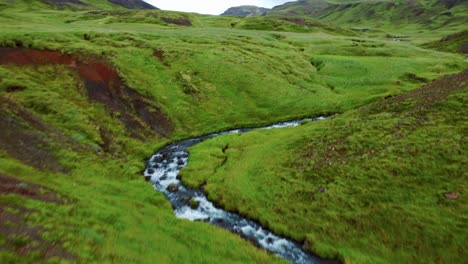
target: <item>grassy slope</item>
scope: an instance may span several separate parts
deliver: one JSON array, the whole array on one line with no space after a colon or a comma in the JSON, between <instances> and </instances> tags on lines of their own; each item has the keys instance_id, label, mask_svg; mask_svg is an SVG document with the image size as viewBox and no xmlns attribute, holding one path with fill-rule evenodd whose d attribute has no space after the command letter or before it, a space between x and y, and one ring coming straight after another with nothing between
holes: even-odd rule
<instances>
[{"instance_id":1,"label":"grassy slope","mask_svg":"<svg viewBox=\"0 0 468 264\"><path fill-rule=\"evenodd\" d=\"M330 120L315 122L295 128L251 132L241 135L229 135L210 140L192 148L188 167L182 171L184 181L193 187L202 185L211 198L230 210L234 210L254 218L278 232L299 240L307 240L313 250L323 256L336 257L351 263L451 263L468 258L463 246L467 236L467 221L468 205L466 195L466 172L468 168L465 135L467 127L467 104L468 71L447 80L434 82L422 89L385 100L335 117ZM448 199L445 194L452 192L460 196L455 200Z\"/></svg>"},{"instance_id":2,"label":"grassy slope","mask_svg":"<svg viewBox=\"0 0 468 264\"><path fill-rule=\"evenodd\" d=\"M275 8L268 14L271 16L279 16L290 15L313 18L325 23L327 22L342 26L355 28L357 30L366 30L370 32L369 34L375 37L396 36L404 36L415 41L422 40L430 41L466 29L468 5L465 1L459 1L453 6L446 4L451 1L440 1L436 0L422 1L388 1L384 0L380 1L354 1L346 0L340 1L318 0L306 0L302 1L292 2Z\"/></svg>"},{"instance_id":3,"label":"grassy slope","mask_svg":"<svg viewBox=\"0 0 468 264\"><path fill-rule=\"evenodd\" d=\"M19 191L1 189L0 202L1 212L26 208L35 212L21 216L25 220L11 221L4 217L0 223L0 246L7 250L0 251L0 263L18 263L59 262L57 258L47 258L52 250L60 247L73 256L72 262L152 263L156 260L161 263L184 263L188 262L215 263L228 259L238 263L251 262L277 262L276 258L256 249L247 242L224 231L206 224L177 220L165 198L144 181L138 172L143 168L143 159L149 156L152 151L165 142L162 138L152 137L142 142L131 137L120 123L111 117L100 104L91 104L79 88L82 84L77 80L74 73L62 66L21 67L1 66L0 70L2 78L1 103L1 121L8 117L12 122L26 125L23 130L16 131L17 134L25 133L45 137L44 143L24 142L10 134L10 141L17 144L16 148L26 148L32 151L23 158L46 159L35 152L44 147L66 171L62 173L31 167L13 158L4 151L0 151L0 174L12 176L26 183L16 185ZM21 194L30 192L29 182L41 184L61 196L64 204L59 204L28 199ZM101 148L103 139L98 131L104 127L112 141L108 151ZM41 241L28 234L28 228L43 228L40 233ZM28 120L37 118L48 127L43 131ZM27 88L22 91L8 92L6 87L15 87L17 84ZM17 227L20 231L16 233L3 233L11 227ZM38 243L46 245L46 249L34 250Z\"/></svg>"},{"instance_id":4,"label":"grassy slope","mask_svg":"<svg viewBox=\"0 0 468 264\"><path fill-rule=\"evenodd\" d=\"M336 32L325 28L314 29L308 34L228 30L233 19L167 12L139 11L106 16L101 13L40 11L30 12L27 5L19 12L4 9L0 14L1 31L0 36L1 46L18 46L83 54L95 54L107 58L131 87L163 109L174 122L176 130L171 138L149 137L142 141L131 137L115 118L117 114L108 112L99 104L90 103L83 92L83 85L74 72L64 66L0 66L0 90L2 118L12 119L35 137L43 138L32 149L46 149L66 173L42 171L13 158L3 147L0 156L0 173L43 185L64 196L65 204L47 203L24 198L12 192L0 195L2 208L28 208L38 210L19 223L5 223L46 227L41 236L53 248L60 244L76 257L74 261L91 262L151 262L157 259L163 262L217 262L228 259L239 262L269 262L278 260L235 236L205 224L176 220L165 198L142 181L139 172L143 167L143 159L169 140L201 134L236 126L257 125L290 118L329 112L342 112L385 96L396 94L416 88L421 80L408 73L431 79L466 68L462 56L420 49L410 44L327 34ZM10 249L1 253L1 262L44 262L44 250L21 257L8 252L27 252L37 240L12 236L0 236L0 247ZM161 22L160 17L182 20L188 18L193 27L181 27ZM35 123L20 116L24 111L42 122L53 131L37 129ZM99 133L102 127L109 131L112 141L109 152L102 149L105 137ZM296 30L289 24L283 30Z\"/></svg>"},{"instance_id":5,"label":"grassy slope","mask_svg":"<svg viewBox=\"0 0 468 264\"><path fill-rule=\"evenodd\" d=\"M442 51L448 52L468 54L468 30L463 30L465 31L458 32L445 37L439 40L434 41L427 43L423 45L424 47L436 49Z\"/></svg>"},{"instance_id":6,"label":"grassy slope","mask_svg":"<svg viewBox=\"0 0 468 264\"><path fill-rule=\"evenodd\" d=\"M9 1L3 1L0 4L0 10L12 10L16 11L20 10L25 11L52 10L50 9L57 10L127 10L127 8L132 9L154 9L148 4L141 0L127 0L119 2L118 0L113 2L106 0L13 0Z\"/></svg>"},{"instance_id":7,"label":"grassy slope","mask_svg":"<svg viewBox=\"0 0 468 264\"><path fill-rule=\"evenodd\" d=\"M378 98L416 88L420 84L405 77L407 73L414 73L430 80L447 73L459 71L464 66L463 57L420 49L409 44L390 41L361 40L355 37L344 37L318 33L313 35L233 30L218 28L194 28L128 23L106 23L106 18L95 20L82 20L71 23L60 22L71 18L61 13L41 13L33 20L34 24L27 22L27 14L5 14L4 21L15 19L26 21L8 25L0 38L2 45L15 45L15 40L20 40L22 46L44 49L56 49L68 52L86 52L108 56L131 87L143 94L154 98L167 112L178 126L181 135L206 133L229 127L273 122L277 120L322 113L344 111ZM152 55L156 50L164 53L162 62ZM55 24L51 25L45 19L49 16L54 16ZM83 39L85 34L89 36L88 41Z\"/></svg>"},{"instance_id":8,"label":"grassy slope","mask_svg":"<svg viewBox=\"0 0 468 264\"><path fill-rule=\"evenodd\" d=\"M107 9L124 10L125 8L107 1L93 0L78 0L83 4L77 4L72 0L68 1L66 0L60 1L56 1L63 4L49 4L43 1L37 0L15 0L13 1L4 1L0 6L0 10L10 10L19 11L17 10L32 12L32 11L43 10L58 9L56 10L71 9L82 10L103 9Z\"/></svg>"}]
</instances>

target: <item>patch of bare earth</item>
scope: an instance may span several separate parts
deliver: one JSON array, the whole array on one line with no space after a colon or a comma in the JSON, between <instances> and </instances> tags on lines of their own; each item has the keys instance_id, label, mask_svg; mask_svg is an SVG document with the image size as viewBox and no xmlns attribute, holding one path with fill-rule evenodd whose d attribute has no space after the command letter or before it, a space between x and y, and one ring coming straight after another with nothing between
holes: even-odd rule
<instances>
[{"instance_id":1,"label":"patch of bare earth","mask_svg":"<svg viewBox=\"0 0 468 264\"><path fill-rule=\"evenodd\" d=\"M48 202L62 203L62 200L52 191L48 189L37 184L32 183L24 181L2 174L0 174L0 194L17 194L23 196L27 198L32 199Z\"/></svg>"},{"instance_id":2,"label":"patch of bare earth","mask_svg":"<svg viewBox=\"0 0 468 264\"><path fill-rule=\"evenodd\" d=\"M83 2L79 0L41 0L41 1L46 3L47 4L60 7L64 7L72 5L88 6L88 4Z\"/></svg>"},{"instance_id":3,"label":"patch of bare earth","mask_svg":"<svg viewBox=\"0 0 468 264\"><path fill-rule=\"evenodd\" d=\"M161 20L166 23L168 24L172 24L182 26L192 26L192 25L191 21L187 18L173 18L161 17Z\"/></svg>"},{"instance_id":4,"label":"patch of bare earth","mask_svg":"<svg viewBox=\"0 0 468 264\"><path fill-rule=\"evenodd\" d=\"M304 26L310 29L314 27L316 25L314 25L308 21L304 20L306 19L298 18L289 17L285 17L281 19L283 20L300 26Z\"/></svg>"},{"instance_id":5,"label":"patch of bare earth","mask_svg":"<svg viewBox=\"0 0 468 264\"><path fill-rule=\"evenodd\" d=\"M412 100L416 102L410 111L412 112L416 112L428 109L436 102L446 100L449 95L463 90L468 88L468 69L457 74L434 81L420 88L401 95L389 98L380 103L368 107L370 108L383 109L396 106L409 100Z\"/></svg>"},{"instance_id":6,"label":"patch of bare earth","mask_svg":"<svg viewBox=\"0 0 468 264\"><path fill-rule=\"evenodd\" d=\"M158 134L164 137L169 137L174 130L174 125L162 109L158 107L152 99L146 98L128 86L113 68L109 64L105 59L90 55L86 56L64 54L57 51L43 51L19 48L0 48L0 64L9 64L21 66L50 65L65 65L76 70L80 78L84 82L89 100L93 102L104 104L107 110L126 127L129 133L133 136L143 140L146 136L150 136Z\"/></svg>"},{"instance_id":7,"label":"patch of bare earth","mask_svg":"<svg viewBox=\"0 0 468 264\"><path fill-rule=\"evenodd\" d=\"M23 162L28 165L36 168L42 170L57 172L66 172L65 168L61 166L50 150L51 146L47 134L49 130L42 121L4 98L0 98L0 147L11 156Z\"/></svg>"},{"instance_id":8,"label":"patch of bare earth","mask_svg":"<svg viewBox=\"0 0 468 264\"><path fill-rule=\"evenodd\" d=\"M154 56L162 63L166 62L165 61L165 58L164 51L160 50L155 50L153 53Z\"/></svg>"},{"instance_id":9,"label":"patch of bare earth","mask_svg":"<svg viewBox=\"0 0 468 264\"><path fill-rule=\"evenodd\" d=\"M19 255L26 255L32 253L39 253L40 258L45 260L54 257L71 260L75 257L63 248L59 243L54 243L46 240L40 235L48 230L45 228L28 224L29 217L37 211L16 205L10 205L0 202L0 234L6 242L2 247ZM33 199L48 202L62 203L56 194L39 185L22 181L6 175L0 174L0 194L17 194L29 199Z\"/></svg>"}]
</instances>

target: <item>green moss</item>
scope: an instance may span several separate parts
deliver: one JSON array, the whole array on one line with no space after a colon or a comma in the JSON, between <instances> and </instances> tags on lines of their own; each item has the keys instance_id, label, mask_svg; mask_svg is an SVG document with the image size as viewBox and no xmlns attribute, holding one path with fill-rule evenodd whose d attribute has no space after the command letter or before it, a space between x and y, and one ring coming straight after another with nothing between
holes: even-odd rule
<instances>
[{"instance_id":1,"label":"green moss","mask_svg":"<svg viewBox=\"0 0 468 264\"><path fill-rule=\"evenodd\" d=\"M190 207L193 209L194 209L198 208L199 204L199 202L194 199L191 199L189 202Z\"/></svg>"},{"instance_id":2,"label":"green moss","mask_svg":"<svg viewBox=\"0 0 468 264\"><path fill-rule=\"evenodd\" d=\"M238 211L258 221L276 232L300 241L307 239L311 245L311 250L325 257L338 257L344 261L366 263L455 261L466 258L466 253L462 250L464 239L467 235L465 224L467 209L467 199L463 195L466 180L465 173L467 163L465 145L463 139L466 108L463 104L467 100L466 71L453 81L432 83L426 90L388 99L335 117L329 120L314 122L294 128L250 132L242 135L228 135L209 140L191 148L189 166L183 170L183 181L192 186L204 185L209 197L229 210ZM459 193L458 199L448 199L447 193ZM224 154L220 149L227 144L229 148ZM220 166L220 159L227 161Z\"/></svg>"},{"instance_id":3,"label":"green moss","mask_svg":"<svg viewBox=\"0 0 468 264\"><path fill-rule=\"evenodd\" d=\"M31 148L45 150L63 171L42 171L12 157L12 148L0 146L0 173L43 185L57 193L63 203L46 202L12 193L0 195L0 203L34 210L27 223L44 229L40 237L53 244L60 244L75 257L71 262L143 263L147 262L218 263L227 261L241 263L269 263L281 261L234 235L204 223L176 220L169 202L142 179L143 162L157 149L172 141L235 127L254 126L327 113L341 113L380 99L417 88L419 84L405 77L406 72L430 80L467 68L463 56L424 49L414 46L456 29L445 29L433 35L426 32L414 34L414 38L403 44L386 38L384 33L363 35L338 27L307 19L301 22L269 17L235 19L235 28L231 29L232 18L159 11L104 11L90 12L52 11L39 1L15 1L16 6L0 6L0 46L60 51L69 54L79 54L84 60L97 57L106 59L129 86L153 105L165 112L174 125L175 132L167 137L155 135L137 139L121 123L126 113L113 111L88 99L86 89L76 70L68 65L0 65L0 87L1 119L17 122L27 134L43 139ZM428 201L439 199L447 189L463 194L461 187L430 178L438 172L427 167L442 168L456 174L462 157L454 154L435 158L419 149L417 143L425 144L435 136L429 129L404 142L416 157L399 166L392 165L402 146L395 147L389 155L379 153L379 158L362 151L375 146L371 139L389 138L385 131L399 120L387 115L372 115L375 120L353 127L365 117L352 111L346 120L340 118L317 125L310 123L289 132L265 131L210 140L196 148L190 159L190 166L201 166L203 174L195 174L190 167L184 173L184 181L195 187L208 180L206 190L211 198L218 200L229 209L237 209L256 218L265 226L299 240L307 238L315 251L330 257L341 256L357 261L388 260L389 249L372 244L377 238L387 242L386 234L369 219L382 223L393 214L401 215L387 230L397 230L397 224L427 209L425 204L405 204L400 208L392 205L392 195L415 200L411 190L382 197L374 194L391 176L379 174L379 166L387 166L400 174L413 163L422 165L411 170L412 175L428 175L406 179L412 189L416 182L441 184L437 194L431 192ZM358 155L359 162L374 158L366 169L375 173L370 180L360 174L365 170L353 163L344 169L322 170L320 175L305 169L289 160L290 150L298 150L295 155L308 154L304 146L321 151L339 135L346 136L347 155ZM429 209L422 223L410 222L417 231L435 218L442 224L446 237L434 240L436 244L456 233L450 226L459 222L445 210L458 210L456 202L443 200L443 220ZM39 254L23 256L1 250L0 262L28 263L44 261ZM448 135L443 146L456 146L452 138L461 140L459 133L441 125L438 129ZM464 101L463 95L437 107L460 110ZM344 215L337 209L309 199L315 198L348 208L350 213ZM397 248L396 260L406 259L412 251L405 252L391 239L388 243ZM193 26L176 26L168 20L188 19ZM360 209L369 200L378 201L381 207ZM107 2L87 1L103 9L113 8ZM403 114L411 102L392 108ZM419 119L407 118L401 124L410 127ZM424 240L437 233L430 228L428 235L417 237ZM362 197L351 199L353 192L364 193ZM341 135L351 126L354 135ZM290 197L283 194L285 186L290 186ZM236 143L223 153L227 141ZM271 142L275 149L266 147L260 142ZM364 243L349 236L366 237ZM370 245L369 253L363 254L361 249ZM316 191L325 186L327 191L316 195ZM17 141L18 149L29 143ZM242 194L238 199L229 198L235 194ZM228 173L235 176L228 178L220 177ZM333 182L335 175L345 175ZM407 241L413 232L408 228ZM305 162L321 162L310 158ZM247 181L246 175L257 177ZM362 229L347 226L347 222ZM352 184L356 189L345 189Z\"/></svg>"}]
</instances>

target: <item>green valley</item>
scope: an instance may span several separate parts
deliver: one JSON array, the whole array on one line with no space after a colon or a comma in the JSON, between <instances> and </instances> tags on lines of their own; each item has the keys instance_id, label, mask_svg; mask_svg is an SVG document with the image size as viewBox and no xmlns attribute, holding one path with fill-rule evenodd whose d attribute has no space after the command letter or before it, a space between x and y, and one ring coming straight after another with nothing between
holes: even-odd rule
<instances>
[{"instance_id":1,"label":"green valley","mask_svg":"<svg viewBox=\"0 0 468 264\"><path fill-rule=\"evenodd\" d=\"M143 1L93 0L13 0L0 2L0 263L271 263L287 261L235 234L206 222L178 219L170 202L143 177L147 161L155 151L174 142L235 128L258 127L285 121L325 115L334 117L323 121L303 122L302 126L227 135L205 140L189 149L188 166L179 173L183 183L195 189L201 188L216 205L251 219L277 234L297 242L305 252L344 263L453 263L466 258L467 216L466 90L468 86L466 50L468 7L465 1L409 1L396 1L297 1L276 7L260 16L244 17L207 15L159 10ZM424 11L415 19L414 14L417 7ZM190 206L198 206L192 198Z\"/></svg>"}]
</instances>

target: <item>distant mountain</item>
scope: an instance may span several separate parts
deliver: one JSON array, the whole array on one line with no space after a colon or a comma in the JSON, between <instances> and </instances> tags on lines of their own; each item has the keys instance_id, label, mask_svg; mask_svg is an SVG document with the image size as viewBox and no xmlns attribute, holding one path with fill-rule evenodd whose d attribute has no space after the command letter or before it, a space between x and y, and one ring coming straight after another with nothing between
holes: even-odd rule
<instances>
[{"instance_id":1,"label":"distant mountain","mask_svg":"<svg viewBox=\"0 0 468 264\"><path fill-rule=\"evenodd\" d=\"M107 0L110 2L115 4L120 5L128 9L159 9L149 4L147 2L140 0Z\"/></svg>"},{"instance_id":2,"label":"distant mountain","mask_svg":"<svg viewBox=\"0 0 468 264\"><path fill-rule=\"evenodd\" d=\"M293 2L288 2L282 5L273 8L270 13L272 14L285 15L294 15L292 16L300 15L312 17L318 17L326 13L327 9L331 7L336 4L327 2L326 0L301 0Z\"/></svg>"},{"instance_id":3,"label":"distant mountain","mask_svg":"<svg viewBox=\"0 0 468 264\"><path fill-rule=\"evenodd\" d=\"M261 7L247 5L243 6L232 7L226 10L221 16L235 16L244 17L259 16L264 15L271 9Z\"/></svg>"},{"instance_id":4,"label":"distant mountain","mask_svg":"<svg viewBox=\"0 0 468 264\"><path fill-rule=\"evenodd\" d=\"M158 9L142 0L15 0L13 1L4 1L4 3L0 5L0 7L18 9L50 9L50 8L54 9L89 10L96 10L103 9L107 10L124 9Z\"/></svg>"},{"instance_id":5,"label":"distant mountain","mask_svg":"<svg viewBox=\"0 0 468 264\"><path fill-rule=\"evenodd\" d=\"M289 2L283 5L274 7L268 14L274 16L304 16L338 24L371 25L378 26L386 24L396 25L413 24L419 24L431 28L436 28L452 24L462 25L468 23L468 1L464 0L397 0L393 1L383 0L301 0L294 2Z\"/></svg>"}]
</instances>

